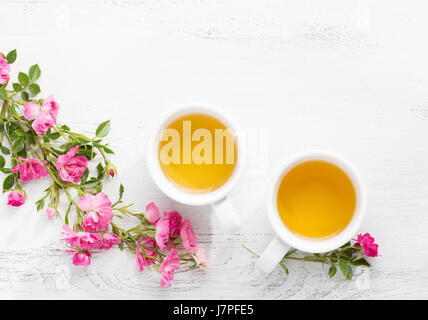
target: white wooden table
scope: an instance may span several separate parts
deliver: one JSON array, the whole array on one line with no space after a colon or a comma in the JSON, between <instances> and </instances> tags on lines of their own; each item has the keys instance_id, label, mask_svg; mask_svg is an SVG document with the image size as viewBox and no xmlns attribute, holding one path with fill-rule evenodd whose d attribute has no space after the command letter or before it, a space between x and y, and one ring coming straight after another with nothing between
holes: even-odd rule
<instances>
[{"instance_id":1,"label":"white wooden table","mask_svg":"<svg viewBox=\"0 0 428 320\"><path fill-rule=\"evenodd\" d=\"M118 178L107 184L106 189L114 199L120 181L126 186L125 200L142 210L152 199L164 210L177 209L194 223L199 241L208 249L210 267L207 273L201 270L177 273L172 289L160 289L158 273L138 273L133 256L116 250L94 256L92 265L87 268L73 266L60 237L61 221L49 221L44 213L37 214L34 205L47 181L28 184L29 202L19 210L6 206L6 196L2 195L0 221L0 298L104 298L171 299L186 298L321 299L428 298L428 22L426 1L317 1L173 0L55 1L3 0L0 4L0 50L18 49L18 62L12 67L25 69L38 62L42 69L41 87L44 95L53 93L61 105L59 121L90 134L102 120L112 119L112 129L108 138L116 154L113 159L119 170ZM339 152L351 160L360 170L367 184L369 200L367 217L360 231L372 233L380 245L381 257L374 260L370 272L357 275L355 281L346 281L340 274L331 281L319 264L289 262L291 275L287 278L279 269L267 276L255 270L255 259L241 247L241 242L260 253L272 237L272 230L265 216L265 192L269 176L289 155L312 148L323 148ZM171 108L188 101L200 101L218 106L235 118L249 135L250 163L240 183L231 196L245 224L239 234L225 239L209 207L189 207L172 202L156 188L148 173L145 160L145 149L149 131L154 121Z\"/></svg>"}]
</instances>

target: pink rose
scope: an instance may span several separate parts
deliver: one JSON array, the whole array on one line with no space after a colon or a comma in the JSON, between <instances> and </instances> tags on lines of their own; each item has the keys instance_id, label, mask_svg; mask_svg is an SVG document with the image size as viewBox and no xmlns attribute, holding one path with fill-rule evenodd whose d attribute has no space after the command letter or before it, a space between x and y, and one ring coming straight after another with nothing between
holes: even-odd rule
<instances>
[{"instance_id":1,"label":"pink rose","mask_svg":"<svg viewBox=\"0 0 428 320\"><path fill-rule=\"evenodd\" d=\"M16 173L19 172L21 181L30 181L34 179L39 179L48 175L48 172L44 165L48 162L32 158L30 159L24 159L20 157L18 160L23 161L12 169L12 172Z\"/></svg>"},{"instance_id":2,"label":"pink rose","mask_svg":"<svg viewBox=\"0 0 428 320\"><path fill-rule=\"evenodd\" d=\"M155 238L156 242L160 249L160 250L164 250L165 248L165 243L168 241L170 232L169 229L169 219L166 217L162 217L164 218L159 219L156 224L156 231Z\"/></svg>"},{"instance_id":3,"label":"pink rose","mask_svg":"<svg viewBox=\"0 0 428 320\"><path fill-rule=\"evenodd\" d=\"M75 156L80 146L76 146L72 148L64 155L59 156L56 165L57 169L60 170L60 176L63 181L78 183L80 180L87 167L88 161L86 157L82 156Z\"/></svg>"},{"instance_id":4,"label":"pink rose","mask_svg":"<svg viewBox=\"0 0 428 320\"><path fill-rule=\"evenodd\" d=\"M117 245L121 242L121 238L118 236L113 234L107 233L106 232L103 236L102 240L100 241L98 249L109 250L112 246Z\"/></svg>"},{"instance_id":5,"label":"pink rose","mask_svg":"<svg viewBox=\"0 0 428 320\"><path fill-rule=\"evenodd\" d=\"M56 213L56 210L53 208L49 207L46 212L47 215L49 219L53 219L51 218L55 217Z\"/></svg>"},{"instance_id":6,"label":"pink rose","mask_svg":"<svg viewBox=\"0 0 428 320\"><path fill-rule=\"evenodd\" d=\"M3 56L1 52L0 53L0 84L4 84L8 82L9 79L10 65L9 65L7 60L3 58Z\"/></svg>"},{"instance_id":7,"label":"pink rose","mask_svg":"<svg viewBox=\"0 0 428 320\"><path fill-rule=\"evenodd\" d=\"M110 168L112 169L109 169L109 175L112 177L116 176L115 175L114 169Z\"/></svg>"},{"instance_id":8,"label":"pink rose","mask_svg":"<svg viewBox=\"0 0 428 320\"><path fill-rule=\"evenodd\" d=\"M25 202L25 196L17 191L15 190L11 192L10 192L8 196L8 202L7 204L11 206L18 207L24 204Z\"/></svg>"},{"instance_id":9,"label":"pink rose","mask_svg":"<svg viewBox=\"0 0 428 320\"><path fill-rule=\"evenodd\" d=\"M374 243L374 238L369 235L371 234L367 233L363 235L361 234L357 236L357 242L353 245L356 246L361 246L362 248L362 253L367 256L370 257L377 257L378 255L378 245Z\"/></svg>"},{"instance_id":10,"label":"pink rose","mask_svg":"<svg viewBox=\"0 0 428 320\"><path fill-rule=\"evenodd\" d=\"M140 273L144 270L144 266L149 266L153 263L154 259L147 258L150 256L154 257L158 255L152 250L145 248L144 249L144 256L142 253L142 249L140 246L152 248L154 249L156 247L156 243L154 239L150 237L145 237L136 242L136 257L137 265L139 268Z\"/></svg>"},{"instance_id":11,"label":"pink rose","mask_svg":"<svg viewBox=\"0 0 428 320\"><path fill-rule=\"evenodd\" d=\"M205 249L201 246L195 246L197 247L193 247L191 254L193 258L194 258L197 265L200 266L203 270L207 269L207 262L206 253Z\"/></svg>"},{"instance_id":12,"label":"pink rose","mask_svg":"<svg viewBox=\"0 0 428 320\"><path fill-rule=\"evenodd\" d=\"M162 263L160 267L161 277L161 287L164 287L165 285L169 287L171 286L170 281L174 280L174 271L178 269L179 269L179 259L180 261L178 254L176 250L172 249L169 254Z\"/></svg>"},{"instance_id":13,"label":"pink rose","mask_svg":"<svg viewBox=\"0 0 428 320\"><path fill-rule=\"evenodd\" d=\"M100 233L78 232L73 231L69 226L65 225L63 227L65 238L62 239L69 245L72 247L79 248L85 250L89 250L98 248L101 237Z\"/></svg>"},{"instance_id":14,"label":"pink rose","mask_svg":"<svg viewBox=\"0 0 428 320\"><path fill-rule=\"evenodd\" d=\"M111 203L107 195L101 192L96 195L88 194L84 194L80 199L78 206L82 211L87 212L84 217L82 226L85 231L90 232L101 231L105 231L108 227L113 218L113 213L111 207Z\"/></svg>"},{"instance_id":15,"label":"pink rose","mask_svg":"<svg viewBox=\"0 0 428 320\"><path fill-rule=\"evenodd\" d=\"M145 216L148 221L153 225L157 225L156 224L160 217L159 208L152 202L146 206L146 211Z\"/></svg>"},{"instance_id":16,"label":"pink rose","mask_svg":"<svg viewBox=\"0 0 428 320\"><path fill-rule=\"evenodd\" d=\"M28 120L33 120L32 127L36 134L44 134L56 123L56 119L58 115L59 109L59 105L54 99L53 95L52 95L45 99L40 107L37 103L31 102L27 102L24 106L24 117Z\"/></svg>"},{"instance_id":17,"label":"pink rose","mask_svg":"<svg viewBox=\"0 0 428 320\"><path fill-rule=\"evenodd\" d=\"M190 253L195 246L196 244L196 238L193 229L189 220L185 219L184 218L181 224L180 234L183 246L186 250Z\"/></svg>"},{"instance_id":18,"label":"pink rose","mask_svg":"<svg viewBox=\"0 0 428 320\"><path fill-rule=\"evenodd\" d=\"M89 251L77 252L76 252L72 250L67 250L67 253L72 254L73 254L73 259L72 261L74 265L79 266L86 266L90 265L91 261L91 255Z\"/></svg>"},{"instance_id":19,"label":"pink rose","mask_svg":"<svg viewBox=\"0 0 428 320\"><path fill-rule=\"evenodd\" d=\"M169 219L169 226L170 236L175 235L179 235L180 233L180 228L182 220L182 216L176 211L171 211L173 212L169 212L165 213L165 217Z\"/></svg>"}]
</instances>

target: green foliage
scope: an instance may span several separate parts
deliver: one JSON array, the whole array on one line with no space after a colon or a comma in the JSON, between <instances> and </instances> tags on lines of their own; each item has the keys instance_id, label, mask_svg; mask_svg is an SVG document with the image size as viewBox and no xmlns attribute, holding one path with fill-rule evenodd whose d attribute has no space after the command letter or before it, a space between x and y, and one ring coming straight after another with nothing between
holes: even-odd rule
<instances>
[{"instance_id":1,"label":"green foliage","mask_svg":"<svg viewBox=\"0 0 428 320\"><path fill-rule=\"evenodd\" d=\"M101 138L107 136L110 130L110 120L108 120L101 123L96 130L96 137Z\"/></svg>"},{"instance_id":2,"label":"green foliage","mask_svg":"<svg viewBox=\"0 0 428 320\"><path fill-rule=\"evenodd\" d=\"M9 97L8 96L6 89L4 87L0 87L0 98L1 100L5 100Z\"/></svg>"},{"instance_id":3,"label":"green foliage","mask_svg":"<svg viewBox=\"0 0 428 320\"><path fill-rule=\"evenodd\" d=\"M30 81L34 81L38 80L41 74L41 71L38 65L37 64L32 66L31 66L29 70L29 78L32 80Z\"/></svg>"},{"instance_id":4,"label":"green foliage","mask_svg":"<svg viewBox=\"0 0 428 320\"><path fill-rule=\"evenodd\" d=\"M14 187L15 183L15 175L13 174L11 174L5 178L3 182L3 192L4 192L8 191Z\"/></svg>"},{"instance_id":5,"label":"green foliage","mask_svg":"<svg viewBox=\"0 0 428 320\"><path fill-rule=\"evenodd\" d=\"M23 73L24 72L19 72L18 76L18 80L23 87L25 87L29 84L30 80L27 74Z\"/></svg>"},{"instance_id":6,"label":"green foliage","mask_svg":"<svg viewBox=\"0 0 428 320\"><path fill-rule=\"evenodd\" d=\"M17 56L17 52L15 48L14 50L10 51L6 56L6 60L8 61L8 64L13 64L16 60Z\"/></svg>"}]
</instances>

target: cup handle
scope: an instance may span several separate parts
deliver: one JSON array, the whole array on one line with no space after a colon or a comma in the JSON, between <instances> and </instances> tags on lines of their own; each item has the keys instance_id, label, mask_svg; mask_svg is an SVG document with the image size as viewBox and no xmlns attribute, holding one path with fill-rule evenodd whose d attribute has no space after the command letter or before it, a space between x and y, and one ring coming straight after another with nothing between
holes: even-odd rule
<instances>
[{"instance_id":1,"label":"cup handle","mask_svg":"<svg viewBox=\"0 0 428 320\"><path fill-rule=\"evenodd\" d=\"M292 248L277 236L275 237L268 246L257 261L257 267L263 271L267 273L271 273L283 258L287 252Z\"/></svg>"},{"instance_id":2,"label":"cup handle","mask_svg":"<svg viewBox=\"0 0 428 320\"><path fill-rule=\"evenodd\" d=\"M236 232L240 229L241 222L231 201L226 197L216 202L212 203L212 208L221 224L225 233L228 234L232 234Z\"/></svg>"}]
</instances>

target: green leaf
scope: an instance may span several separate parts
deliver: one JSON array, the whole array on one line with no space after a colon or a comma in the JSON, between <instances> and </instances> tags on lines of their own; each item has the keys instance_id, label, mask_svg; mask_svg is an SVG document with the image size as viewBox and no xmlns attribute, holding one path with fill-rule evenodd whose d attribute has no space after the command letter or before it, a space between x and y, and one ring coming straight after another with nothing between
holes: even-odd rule
<instances>
[{"instance_id":1,"label":"green leaf","mask_svg":"<svg viewBox=\"0 0 428 320\"><path fill-rule=\"evenodd\" d=\"M11 64L15 62L17 57L17 53L16 49L15 49L11 51L6 55L6 59L8 62L8 64Z\"/></svg>"},{"instance_id":2,"label":"green leaf","mask_svg":"<svg viewBox=\"0 0 428 320\"><path fill-rule=\"evenodd\" d=\"M104 146L103 148L106 153L109 154L114 154L114 151L109 148Z\"/></svg>"},{"instance_id":3,"label":"green leaf","mask_svg":"<svg viewBox=\"0 0 428 320\"><path fill-rule=\"evenodd\" d=\"M28 88L29 92L33 95L36 95L41 92L41 90L38 84L34 83L30 84Z\"/></svg>"},{"instance_id":4,"label":"green leaf","mask_svg":"<svg viewBox=\"0 0 428 320\"><path fill-rule=\"evenodd\" d=\"M13 83L12 85L15 92L18 92L22 90L22 85L19 83Z\"/></svg>"},{"instance_id":5,"label":"green leaf","mask_svg":"<svg viewBox=\"0 0 428 320\"><path fill-rule=\"evenodd\" d=\"M0 171L6 174L10 174L12 172L10 168L0 168Z\"/></svg>"},{"instance_id":6,"label":"green leaf","mask_svg":"<svg viewBox=\"0 0 428 320\"><path fill-rule=\"evenodd\" d=\"M24 87L28 85L30 80L29 79L28 75L22 72L19 72L18 77L19 82L24 86Z\"/></svg>"},{"instance_id":7,"label":"green leaf","mask_svg":"<svg viewBox=\"0 0 428 320\"><path fill-rule=\"evenodd\" d=\"M101 180L104 176L105 172L104 173L104 168L101 162L97 165L97 167L96 168L98 173L97 180Z\"/></svg>"},{"instance_id":8,"label":"green leaf","mask_svg":"<svg viewBox=\"0 0 428 320\"><path fill-rule=\"evenodd\" d=\"M350 241L346 243L339 248L343 248L351 246L351 242Z\"/></svg>"},{"instance_id":9,"label":"green leaf","mask_svg":"<svg viewBox=\"0 0 428 320\"><path fill-rule=\"evenodd\" d=\"M17 153L18 157L24 158L24 159L28 157L28 154L25 148L23 150Z\"/></svg>"},{"instance_id":10,"label":"green leaf","mask_svg":"<svg viewBox=\"0 0 428 320\"><path fill-rule=\"evenodd\" d=\"M89 169L88 171L87 167L83 174L81 178L80 184L82 185L86 183L89 173Z\"/></svg>"},{"instance_id":11,"label":"green leaf","mask_svg":"<svg viewBox=\"0 0 428 320\"><path fill-rule=\"evenodd\" d=\"M37 211L39 211L43 209L45 205L45 203L44 199L41 199L36 202L37 207Z\"/></svg>"},{"instance_id":12,"label":"green leaf","mask_svg":"<svg viewBox=\"0 0 428 320\"><path fill-rule=\"evenodd\" d=\"M5 161L4 157L0 155L0 168L4 168L5 165Z\"/></svg>"},{"instance_id":13,"label":"green leaf","mask_svg":"<svg viewBox=\"0 0 428 320\"><path fill-rule=\"evenodd\" d=\"M66 125L62 125L61 128L62 130L66 131L70 131L70 128Z\"/></svg>"},{"instance_id":14,"label":"green leaf","mask_svg":"<svg viewBox=\"0 0 428 320\"><path fill-rule=\"evenodd\" d=\"M19 129L18 128L15 132L16 135L22 137L26 135L26 134L23 130Z\"/></svg>"},{"instance_id":15,"label":"green leaf","mask_svg":"<svg viewBox=\"0 0 428 320\"><path fill-rule=\"evenodd\" d=\"M48 134L49 139L54 140L58 139L60 136L60 134L56 132Z\"/></svg>"},{"instance_id":16,"label":"green leaf","mask_svg":"<svg viewBox=\"0 0 428 320\"><path fill-rule=\"evenodd\" d=\"M334 277L337 271L337 269L334 265L330 267L329 270L329 276L330 278Z\"/></svg>"},{"instance_id":17,"label":"green leaf","mask_svg":"<svg viewBox=\"0 0 428 320\"><path fill-rule=\"evenodd\" d=\"M342 273L346 279L351 280L353 275L353 273L352 269L349 265L342 261L339 261L339 266L340 268Z\"/></svg>"},{"instance_id":18,"label":"green leaf","mask_svg":"<svg viewBox=\"0 0 428 320\"><path fill-rule=\"evenodd\" d=\"M14 174L10 174L12 175L7 176L3 182L3 192L5 192L9 190L14 186L15 182L15 178Z\"/></svg>"},{"instance_id":19,"label":"green leaf","mask_svg":"<svg viewBox=\"0 0 428 320\"><path fill-rule=\"evenodd\" d=\"M29 95L26 91L22 91L21 94L21 98L25 101L29 101Z\"/></svg>"},{"instance_id":20,"label":"green leaf","mask_svg":"<svg viewBox=\"0 0 428 320\"><path fill-rule=\"evenodd\" d=\"M365 258L361 257L350 261L350 263L354 266L365 266L369 267L371 266L370 264Z\"/></svg>"},{"instance_id":21,"label":"green leaf","mask_svg":"<svg viewBox=\"0 0 428 320\"><path fill-rule=\"evenodd\" d=\"M36 81L40 76L41 75L41 71L38 65L37 64L32 66L31 66L29 70L29 76L32 81Z\"/></svg>"},{"instance_id":22,"label":"green leaf","mask_svg":"<svg viewBox=\"0 0 428 320\"><path fill-rule=\"evenodd\" d=\"M100 138L106 137L110 130L110 120L108 120L106 121L101 123L96 130L96 136Z\"/></svg>"},{"instance_id":23,"label":"green leaf","mask_svg":"<svg viewBox=\"0 0 428 320\"><path fill-rule=\"evenodd\" d=\"M5 100L9 97L8 96L6 89L4 87L0 87L0 98L1 100Z\"/></svg>"},{"instance_id":24,"label":"green leaf","mask_svg":"<svg viewBox=\"0 0 428 320\"><path fill-rule=\"evenodd\" d=\"M0 147L3 154L8 155L10 154L10 150L6 147L2 145Z\"/></svg>"},{"instance_id":25,"label":"green leaf","mask_svg":"<svg viewBox=\"0 0 428 320\"><path fill-rule=\"evenodd\" d=\"M24 149L25 145L24 141L21 139L19 139L15 141L12 147L12 152L14 153L18 153Z\"/></svg>"},{"instance_id":26,"label":"green leaf","mask_svg":"<svg viewBox=\"0 0 428 320\"><path fill-rule=\"evenodd\" d=\"M89 143L90 141L91 140L82 137L78 137L77 139L78 143L82 145L85 144Z\"/></svg>"},{"instance_id":27,"label":"green leaf","mask_svg":"<svg viewBox=\"0 0 428 320\"><path fill-rule=\"evenodd\" d=\"M124 191L124 187L121 183L120 185L119 190L119 200L121 200L123 196Z\"/></svg>"},{"instance_id":28,"label":"green leaf","mask_svg":"<svg viewBox=\"0 0 428 320\"><path fill-rule=\"evenodd\" d=\"M327 258L322 255L317 253L318 254L314 254L314 256L318 258L322 263L324 263L328 264L329 262Z\"/></svg>"},{"instance_id":29,"label":"green leaf","mask_svg":"<svg viewBox=\"0 0 428 320\"><path fill-rule=\"evenodd\" d=\"M34 139L33 135L28 134L27 136L26 134L26 140L29 145L35 145L36 143Z\"/></svg>"},{"instance_id":30,"label":"green leaf","mask_svg":"<svg viewBox=\"0 0 428 320\"><path fill-rule=\"evenodd\" d=\"M289 271L287 267L284 263L280 263L280 265L286 274L287 275L289 275Z\"/></svg>"}]
</instances>

